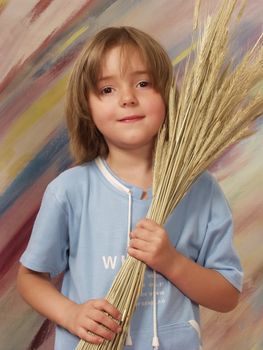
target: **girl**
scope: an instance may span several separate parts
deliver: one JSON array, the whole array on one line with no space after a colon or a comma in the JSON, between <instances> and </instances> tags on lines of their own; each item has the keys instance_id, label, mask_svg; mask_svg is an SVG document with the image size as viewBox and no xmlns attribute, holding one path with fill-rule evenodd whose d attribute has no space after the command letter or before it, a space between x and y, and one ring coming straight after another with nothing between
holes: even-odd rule
<instances>
[{"instance_id":1,"label":"girl","mask_svg":"<svg viewBox=\"0 0 263 350\"><path fill-rule=\"evenodd\" d=\"M161 350L198 350L201 346L199 327L199 304L222 313L232 310L237 304L242 284L242 273L239 260L232 246L232 220L228 205L216 181L206 172L198 178L163 227L145 217L151 201L152 161L156 135L166 118L168 93L173 76L173 70L169 58L161 46L148 35L133 27L105 28L90 41L75 65L68 90L67 116L71 147L78 165L64 172L49 184L44 196L28 247L22 257L18 278L18 288L25 300L39 312L57 324L55 350L73 350L81 338L92 343L98 344L115 336L122 329L118 322L121 318L119 311L103 299L127 253L140 260L148 265L143 290L132 321L126 349L147 350L160 345ZM152 270L157 270L157 318L152 316ZM61 293L52 284L52 278L60 273L64 275Z\"/></svg>"}]
</instances>

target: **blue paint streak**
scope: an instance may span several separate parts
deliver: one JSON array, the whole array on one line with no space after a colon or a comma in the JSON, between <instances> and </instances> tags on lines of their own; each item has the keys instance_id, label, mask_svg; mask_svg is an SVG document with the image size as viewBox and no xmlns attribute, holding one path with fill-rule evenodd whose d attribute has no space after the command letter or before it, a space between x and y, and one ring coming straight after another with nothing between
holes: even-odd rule
<instances>
[{"instance_id":1,"label":"blue paint streak","mask_svg":"<svg viewBox=\"0 0 263 350\"><path fill-rule=\"evenodd\" d=\"M31 160L25 168L21 172L12 183L6 190L0 198L0 215L3 215L24 192L38 180L38 179L52 164L57 163L58 165L58 174L65 169L71 164L72 160L70 157L68 150L68 139L67 132L65 128L59 129L51 141L48 142L36 156L33 160Z\"/></svg>"}]
</instances>

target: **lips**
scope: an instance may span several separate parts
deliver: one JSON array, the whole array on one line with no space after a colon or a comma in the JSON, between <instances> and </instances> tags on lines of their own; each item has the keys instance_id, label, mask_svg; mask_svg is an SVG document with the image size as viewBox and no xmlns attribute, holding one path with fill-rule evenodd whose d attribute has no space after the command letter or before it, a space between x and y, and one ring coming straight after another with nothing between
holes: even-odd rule
<instances>
[{"instance_id":1,"label":"lips","mask_svg":"<svg viewBox=\"0 0 263 350\"><path fill-rule=\"evenodd\" d=\"M145 117L141 115L128 115L130 116L125 116L122 118L118 120L121 122L125 122L129 123L130 122L134 122L142 120Z\"/></svg>"}]
</instances>

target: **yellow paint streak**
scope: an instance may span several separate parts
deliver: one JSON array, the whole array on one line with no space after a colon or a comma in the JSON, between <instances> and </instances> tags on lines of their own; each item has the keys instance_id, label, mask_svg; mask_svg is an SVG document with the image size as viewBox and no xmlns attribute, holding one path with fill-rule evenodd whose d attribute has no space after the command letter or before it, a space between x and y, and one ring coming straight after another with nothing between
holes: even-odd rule
<instances>
[{"instance_id":1,"label":"yellow paint streak","mask_svg":"<svg viewBox=\"0 0 263 350\"><path fill-rule=\"evenodd\" d=\"M0 7L5 6L7 4L8 0L0 0Z\"/></svg>"},{"instance_id":2,"label":"yellow paint streak","mask_svg":"<svg viewBox=\"0 0 263 350\"><path fill-rule=\"evenodd\" d=\"M23 135L23 137L17 140L17 142L13 148L6 148L7 152L6 156L7 160L4 167L2 167L0 183L0 193L4 191L12 182L16 177L44 146L52 133L63 125L63 117L62 113L64 104L64 99L60 99L58 103L53 106L47 113L29 128L27 130Z\"/></svg>"},{"instance_id":3,"label":"yellow paint streak","mask_svg":"<svg viewBox=\"0 0 263 350\"><path fill-rule=\"evenodd\" d=\"M32 155L35 150L31 149L31 150L25 153L18 158L13 158L13 160L16 160L6 169L7 171L6 172L7 176L3 179L3 182L1 188L4 184L4 187L7 188L9 184L11 184L16 177L21 171L32 159ZM3 190L2 188L0 189Z\"/></svg>"},{"instance_id":4,"label":"yellow paint streak","mask_svg":"<svg viewBox=\"0 0 263 350\"><path fill-rule=\"evenodd\" d=\"M34 147L32 149L32 139L39 143L41 133L45 134L45 129L49 130L49 126L45 123L52 125L52 121L58 117L52 113L52 119L53 120L49 120L46 117L55 106L61 101L65 94L66 86L68 79L68 75L67 75L61 79L35 102L12 124L7 134L3 139L0 146L0 168L5 169L2 174L4 178L1 179L1 189L3 189L11 179L15 177L28 161L32 155L32 151L36 151ZM22 157L17 158L17 151L25 146L25 140L27 140L26 144L28 145L28 151L24 150ZM38 129L38 125L41 125L41 130Z\"/></svg>"},{"instance_id":5,"label":"yellow paint streak","mask_svg":"<svg viewBox=\"0 0 263 350\"><path fill-rule=\"evenodd\" d=\"M84 26L79 29L79 30L74 33L61 45L57 51L58 54L60 54L64 51L76 40L88 29L88 26Z\"/></svg>"},{"instance_id":6,"label":"yellow paint streak","mask_svg":"<svg viewBox=\"0 0 263 350\"><path fill-rule=\"evenodd\" d=\"M179 63L185 59L185 58L189 56L191 52L195 49L196 45L194 42L192 45L183 51L177 56L176 56L172 61L173 66L177 65Z\"/></svg>"},{"instance_id":7,"label":"yellow paint streak","mask_svg":"<svg viewBox=\"0 0 263 350\"><path fill-rule=\"evenodd\" d=\"M2 154L6 151L2 148L6 147L10 148L16 144L18 139L22 137L25 132L34 124L47 112L63 97L65 93L68 76L65 76L48 91L29 107L29 109L22 113L18 120L14 122L7 135L4 139L3 145L1 145L0 157L2 160Z\"/></svg>"}]
</instances>

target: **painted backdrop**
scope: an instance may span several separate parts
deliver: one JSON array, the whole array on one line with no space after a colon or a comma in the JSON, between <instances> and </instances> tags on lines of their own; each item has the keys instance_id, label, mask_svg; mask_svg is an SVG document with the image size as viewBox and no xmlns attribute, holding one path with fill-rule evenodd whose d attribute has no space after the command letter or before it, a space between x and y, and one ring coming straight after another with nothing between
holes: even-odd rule
<instances>
[{"instance_id":1,"label":"painted backdrop","mask_svg":"<svg viewBox=\"0 0 263 350\"><path fill-rule=\"evenodd\" d=\"M177 68L187 54L190 41L194 0L108 0L0 0L0 206L0 350L52 349L52 326L25 305L16 292L15 283L19 257L26 246L44 189L49 181L70 165L67 135L64 122L64 100L65 88L72 65L83 44L98 30L105 26L132 25L148 32L163 44ZM263 171L262 148L263 123L259 121L255 127L257 134L233 148L213 166L212 170L219 180L232 207L235 221L235 243L245 271L245 283L240 305L231 313L223 314L202 310L204 350L258 350L263 349L263 197ZM238 57L243 50L253 44L262 29L263 0L249 0L244 17L233 39L232 49ZM212 10L217 0L207 0L204 13Z\"/></svg>"}]
</instances>

